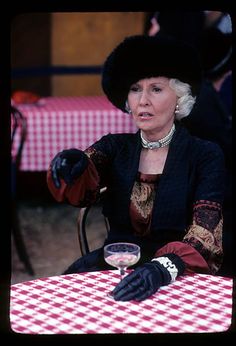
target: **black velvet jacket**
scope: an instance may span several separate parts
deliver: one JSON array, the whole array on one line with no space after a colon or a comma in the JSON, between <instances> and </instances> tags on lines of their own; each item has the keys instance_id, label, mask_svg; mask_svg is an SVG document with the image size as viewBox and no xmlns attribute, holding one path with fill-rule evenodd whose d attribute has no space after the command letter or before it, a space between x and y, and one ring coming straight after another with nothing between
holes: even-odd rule
<instances>
[{"instance_id":1,"label":"black velvet jacket","mask_svg":"<svg viewBox=\"0 0 236 346\"><path fill-rule=\"evenodd\" d=\"M224 195L224 159L222 151L218 145L192 136L186 129L177 124L175 133L170 145L168 154L163 172L157 187L153 210L151 228L151 234L147 240L149 247L152 242L155 249L160 247L169 241L182 240L187 228L191 225L193 214L193 204L202 200L215 202L222 206ZM104 214L108 217L111 229L108 242L122 240L140 242L132 233L132 230L129 213L130 196L138 172L140 153L142 149L139 130L136 134L110 134L103 137L89 148L87 152L97 168L100 177L101 185L107 185L107 192L104 204ZM146 240L142 238L142 243Z\"/></svg>"},{"instance_id":2,"label":"black velvet jacket","mask_svg":"<svg viewBox=\"0 0 236 346\"><path fill-rule=\"evenodd\" d=\"M139 161L142 148L139 130L136 134L111 134L104 136L85 151L89 159L89 164L83 173L76 179L72 185L68 185L61 179L61 189L54 187L50 165L47 175L47 180L50 191L57 201L66 202L79 207L84 207L93 203L101 188L106 185L107 189L103 206L103 212L108 217L110 225L110 231L105 243L120 241L135 242L141 246L142 256L142 263L154 256L159 256L170 252L178 255L183 259L190 270L196 271L209 269L212 273L216 273L221 265L223 256L222 241L222 207L224 196L225 166L223 153L218 144L200 139L189 134L188 130L177 123L175 132L170 145L163 172L157 184L153 207L150 233L143 236L134 235L130 218L130 202L133 186L138 174ZM92 270L97 270L104 268L103 249L99 248L75 262L70 269L74 272Z\"/></svg>"}]
</instances>

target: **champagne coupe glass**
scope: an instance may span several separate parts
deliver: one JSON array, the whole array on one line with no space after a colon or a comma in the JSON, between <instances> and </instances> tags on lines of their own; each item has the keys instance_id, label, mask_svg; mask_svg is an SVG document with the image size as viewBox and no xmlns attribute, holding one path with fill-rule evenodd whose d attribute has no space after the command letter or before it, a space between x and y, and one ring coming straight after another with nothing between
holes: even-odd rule
<instances>
[{"instance_id":1,"label":"champagne coupe glass","mask_svg":"<svg viewBox=\"0 0 236 346\"><path fill-rule=\"evenodd\" d=\"M113 243L109 244L104 247L104 258L106 262L110 265L119 269L120 273L120 278L122 279L125 274L126 269L131 266L138 262L140 258L140 247L137 245L133 243L121 242L116 242L118 243Z\"/></svg>"}]
</instances>

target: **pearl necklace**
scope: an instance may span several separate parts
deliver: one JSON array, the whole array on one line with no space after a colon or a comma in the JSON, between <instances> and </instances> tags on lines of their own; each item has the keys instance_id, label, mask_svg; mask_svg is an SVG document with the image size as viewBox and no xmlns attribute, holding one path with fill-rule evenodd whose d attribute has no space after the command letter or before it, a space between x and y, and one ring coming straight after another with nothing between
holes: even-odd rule
<instances>
[{"instance_id":1,"label":"pearl necklace","mask_svg":"<svg viewBox=\"0 0 236 346\"><path fill-rule=\"evenodd\" d=\"M171 142L173 135L175 131L175 124L173 124L172 127L167 135L163 138L159 140L154 142L150 142L144 139L142 135L142 130L140 133L142 144L143 147L149 149L155 149L160 148L166 146Z\"/></svg>"}]
</instances>

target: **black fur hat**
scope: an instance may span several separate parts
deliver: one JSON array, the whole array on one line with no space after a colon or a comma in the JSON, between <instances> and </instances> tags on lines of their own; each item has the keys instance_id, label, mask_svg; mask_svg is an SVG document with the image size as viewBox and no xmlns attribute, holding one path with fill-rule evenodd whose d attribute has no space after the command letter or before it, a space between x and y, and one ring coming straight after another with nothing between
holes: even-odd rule
<instances>
[{"instance_id":1,"label":"black fur hat","mask_svg":"<svg viewBox=\"0 0 236 346\"><path fill-rule=\"evenodd\" d=\"M118 108L125 112L125 105L130 87L134 83L141 79L152 77L159 77L176 78L191 85L191 90L193 95L197 95L200 87L202 74L198 54L192 47L185 43L168 36L162 35L153 36L139 35L127 37L113 50L104 63L102 75L102 87L109 100Z\"/></svg>"}]
</instances>

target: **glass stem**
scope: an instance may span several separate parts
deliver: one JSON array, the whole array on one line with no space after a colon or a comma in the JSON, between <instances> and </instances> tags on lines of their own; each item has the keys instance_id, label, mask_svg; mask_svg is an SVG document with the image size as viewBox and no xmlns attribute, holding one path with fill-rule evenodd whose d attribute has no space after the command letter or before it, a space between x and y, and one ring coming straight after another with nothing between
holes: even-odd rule
<instances>
[{"instance_id":1,"label":"glass stem","mask_svg":"<svg viewBox=\"0 0 236 346\"><path fill-rule=\"evenodd\" d=\"M122 280L125 274L125 268L121 268L120 270L120 274L121 280Z\"/></svg>"}]
</instances>

